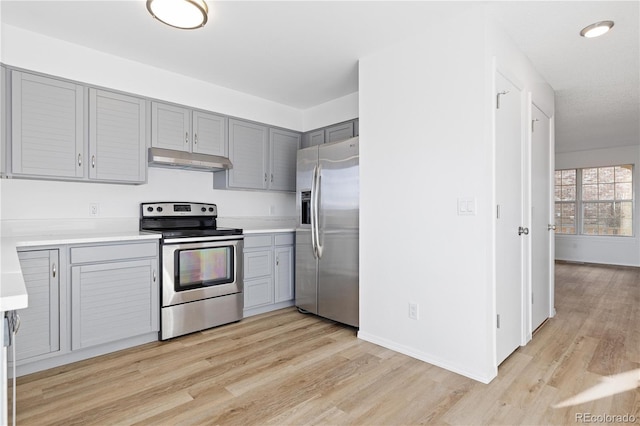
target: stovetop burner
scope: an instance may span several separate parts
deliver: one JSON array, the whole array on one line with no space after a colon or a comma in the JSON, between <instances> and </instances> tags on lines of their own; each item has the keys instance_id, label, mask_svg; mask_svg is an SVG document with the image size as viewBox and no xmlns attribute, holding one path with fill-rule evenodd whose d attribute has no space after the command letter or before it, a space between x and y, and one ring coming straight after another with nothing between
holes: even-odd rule
<instances>
[{"instance_id":1,"label":"stovetop burner","mask_svg":"<svg viewBox=\"0 0 640 426\"><path fill-rule=\"evenodd\" d=\"M185 238L208 237L242 235L243 230L235 228L217 228L217 208L216 204L183 202L156 202L154 203L140 203L140 230L150 232L161 232L164 238Z\"/></svg>"}]
</instances>

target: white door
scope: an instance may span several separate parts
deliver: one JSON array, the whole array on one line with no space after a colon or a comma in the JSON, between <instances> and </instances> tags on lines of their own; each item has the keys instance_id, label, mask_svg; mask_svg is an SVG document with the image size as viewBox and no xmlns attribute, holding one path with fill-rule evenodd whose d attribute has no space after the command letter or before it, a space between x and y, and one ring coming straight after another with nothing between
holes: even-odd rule
<instances>
[{"instance_id":1,"label":"white door","mask_svg":"<svg viewBox=\"0 0 640 426\"><path fill-rule=\"evenodd\" d=\"M519 228L523 226L522 167L522 147L523 143L521 91L501 74L497 72L496 77L496 208L496 322L496 348L497 364L501 363L520 345L522 333L522 285L523 281L522 266L522 243L524 234L520 235Z\"/></svg>"},{"instance_id":2,"label":"white door","mask_svg":"<svg viewBox=\"0 0 640 426\"><path fill-rule=\"evenodd\" d=\"M532 202L530 235L532 248L531 293L531 331L535 330L550 316L551 308L551 294L553 263L551 258L552 230L549 230L549 224L553 224L551 209L551 195L550 140L550 119L537 107L532 104L531 141L531 180Z\"/></svg>"}]
</instances>

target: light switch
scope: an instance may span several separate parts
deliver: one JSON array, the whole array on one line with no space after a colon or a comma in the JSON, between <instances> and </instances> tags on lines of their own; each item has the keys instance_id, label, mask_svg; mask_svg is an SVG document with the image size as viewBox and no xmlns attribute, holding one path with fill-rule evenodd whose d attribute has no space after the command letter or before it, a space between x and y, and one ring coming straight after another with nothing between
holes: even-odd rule
<instances>
[{"instance_id":1,"label":"light switch","mask_svg":"<svg viewBox=\"0 0 640 426\"><path fill-rule=\"evenodd\" d=\"M462 197L458 199L458 215L476 215L476 202L475 197Z\"/></svg>"}]
</instances>

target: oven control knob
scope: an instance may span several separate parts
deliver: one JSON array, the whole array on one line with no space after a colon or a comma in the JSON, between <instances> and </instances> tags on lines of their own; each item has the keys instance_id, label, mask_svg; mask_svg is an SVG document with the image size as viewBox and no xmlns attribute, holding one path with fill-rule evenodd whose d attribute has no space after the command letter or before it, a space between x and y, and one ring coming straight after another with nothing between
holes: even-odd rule
<instances>
[{"instance_id":1,"label":"oven control knob","mask_svg":"<svg viewBox=\"0 0 640 426\"><path fill-rule=\"evenodd\" d=\"M208 211L209 209L209 212L213 212L214 211L213 207L209 207Z\"/></svg>"},{"instance_id":2,"label":"oven control knob","mask_svg":"<svg viewBox=\"0 0 640 426\"><path fill-rule=\"evenodd\" d=\"M160 212L164 211L163 210L163 208L161 207L157 207L157 211Z\"/></svg>"},{"instance_id":3,"label":"oven control knob","mask_svg":"<svg viewBox=\"0 0 640 426\"><path fill-rule=\"evenodd\" d=\"M206 207L202 207L201 210L202 212L206 212Z\"/></svg>"},{"instance_id":4,"label":"oven control knob","mask_svg":"<svg viewBox=\"0 0 640 426\"><path fill-rule=\"evenodd\" d=\"M153 207L149 206L148 208L147 206L147 211L150 212L154 211L153 210Z\"/></svg>"}]
</instances>

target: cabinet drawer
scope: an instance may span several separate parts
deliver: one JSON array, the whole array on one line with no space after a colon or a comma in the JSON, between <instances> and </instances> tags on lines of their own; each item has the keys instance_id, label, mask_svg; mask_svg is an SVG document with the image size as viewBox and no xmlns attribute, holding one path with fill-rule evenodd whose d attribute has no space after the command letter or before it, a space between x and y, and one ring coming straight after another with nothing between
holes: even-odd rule
<instances>
[{"instance_id":1,"label":"cabinet drawer","mask_svg":"<svg viewBox=\"0 0 640 426\"><path fill-rule=\"evenodd\" d=\"M158 252L158 246L156 242L147 242L145 243L135 243L106 245L79 247L72 247L70 251L70 259L72 264L91 262L98 262L109 261L157 256Z\"/></svg>"},{"instance_id":2,"label":"cabinet drawer","mask_svg":"<svg viewBox=\"0 0 640 426\"><path fill-rule=\"evenodd\" d=\"M244 248L263 247L270 247L272 244L272 235L260 235L258 236L251 236L249 237L245 236L244 244Z\"/></svg>"},{"instance_id":3,"label":"cabinet drawer","mask_svg":"<svg viewBox=\"0 0 640 426\"><path fill-rule=\"evenodd\" d=\"M294 243L294 234L292 233L289 233L285 234L276 234L275 237L275 244L276 246L287 245L293 245Z\"/></svg>"}]
</instances>

